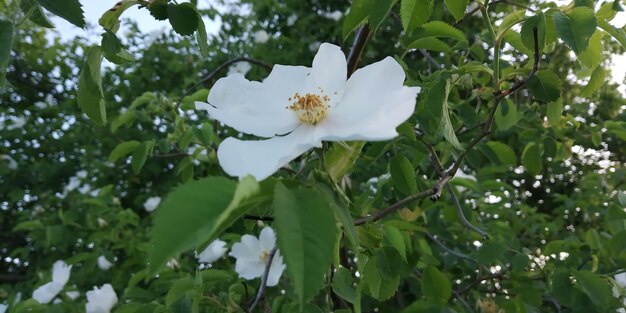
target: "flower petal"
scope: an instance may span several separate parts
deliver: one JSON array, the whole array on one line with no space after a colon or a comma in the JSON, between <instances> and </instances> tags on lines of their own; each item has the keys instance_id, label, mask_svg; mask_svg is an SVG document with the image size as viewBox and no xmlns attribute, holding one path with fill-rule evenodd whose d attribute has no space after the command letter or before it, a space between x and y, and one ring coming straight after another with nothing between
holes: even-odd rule
<instances>
[{"instance_id":1,"label":"flower petal","mask_svg":"<svg viewBox=\"0 0 626 313\"><path fill-rule=\"evenodd\" d=\"M255 260L237 259L235 266L235 270L239 275L239 277L243 278L248 280L260 277L263 275L265 268L265 263L259 259Z\"/></svg>"},{"instance_id":2,"label":"flower petal","mask_svg":"<svg viewBox=\"0 0 626 313\"><path fill-rule=\"evenodd\" d=\"M64 285L57 282L52 281L45 284L41 286L34 290L32 297L34 299L38 302L42 304L47 304L63 289Z\"/></svg>"},{"instance_id":3,"label":"flower petal","mask_svg":"<svg viewBox=\"0 0 626 313\"><path fill-rule=\"evenodd\" d=\"M261 251L270 251L274 248L276 240L275 234L272 228L268 227L264 227L266 228L263 228L259 236Z\"/></svg>"},{"instance_id":4,"label":"flower petal","mask_svg":"<svg viewBox=\"0 0 626 313\"><path fill-rule=\"evenodd\" d=\"M211 263L221 258L227 250L226 246L226 242L222 241L223 240L216 239L209 244L198 256L199 263Z\"/></svg>"},{"instance_id":5,"label":"flower petal","mask_svg":"<svg viewBox=\"0 0 626 313\"><path fill-rule=\"evenodd\" d=\"M403 87L405 76L403 69L393 58L388 57L383 60L370 65L356 71L348 81L342 99L331 111L326 119L319 124L318 137L323 140L387 140L397 136L396 127L409 118L414 111L416 95L420 92L420 87Z\"/></svg>"},{"instance_id":6,"label":"flower petal","mask_svg":"<svg viewBox=\"0 0 626 313\"><path fill-rule=\"evenodd\" d=\"M282 255L280 255L280 251L277 251L272 260L270 267L266 284L268 286L273 286L277 285L282 274L286 267L286 265L284 264Z\"/></svg>"},{"instance_id":7,"label":"flower petal","mask_svg":"<svg viewBox=\"0 0 626 313\"><path fill-rule=\"evenodd\" d=\"M292 102L288 100L296 93L304 89L307 76L310 72L309 68L301 66L293 66L275 65L271 73L264 82L248 81L242 74L235 74L219 79L211 89L208 98L208 103L196 102L196 108L207 110L211 117L242 132L262 137L271 137L277 134L281 135L292 131L298 124L298 119L294 112L286 108Z\"/></svg>"},{"instance_id":8,"label":"flower petal","mask_svg":"<svg viewBox=\"0 0 626 313\"><path fill-rule=\"evenodd\" d=\"M261 251L259 242L257 238L253 236L249 235L245 235L241 237L241 242L236 243L232 246L231 253L232 256L238 259L252 259L256 260L260 258Z\"/></svg>"},{"instance_id":9,"label":"flower petal","mask_svg":"<svg viewBox=\"0 0 626 313\"><path fill-rule=\"evenodd\" d=\"M70 273L72 266L68 266L64 261L60 260L58 260L53 264L52 273L52 281L60 284L63 286L68 282L70 275Z\"/></svg>"},{"instance_id":10,"label":"flower petal","mask_svg":"<svg viewBox=\"0 0 626 313\"><path fill-rule=\"evenodd\" d=\"M345 55L338 46L328 43L321 44L317 53L314 58L311 73L307 79L307 88L304 92L319 93L318 87L324 90L324 94L328 96L332 99L335 94L343 91L346 85L347 73L347 67Z\"/></svg>"},{"instance_id":11,"label":"flower petal","mask_svg":"<svg viewBox=\"0 0 626 313\"><path fill-rule=\"evenodd\" d=\"M244 141L230 137L223 141L218 149L218 159L221 166L225 172L232 176L243 177L247 175L251 175L255 177L258 182L270 176L281 167L311 148L321 146L321 141L313 139L314 128L306 125L302 125L288 135L275 137L266 140L252 141Z\"/></svg>"}]
</instances>

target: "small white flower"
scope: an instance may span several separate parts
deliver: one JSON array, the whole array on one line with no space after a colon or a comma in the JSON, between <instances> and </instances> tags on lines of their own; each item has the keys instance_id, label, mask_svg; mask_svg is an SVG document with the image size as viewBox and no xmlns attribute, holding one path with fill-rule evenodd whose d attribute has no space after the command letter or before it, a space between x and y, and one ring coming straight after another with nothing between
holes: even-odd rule
<instances>
[{"instance_id":1,"label":"small white flower","mask_svg":"<svg viewBox=\"0 0 626 313\"><path fill-rule=\"evenodd\" d=\"M288 17L287 22L287 26L293 26L298 19L297 15L293 14L292 15Z\"/></svg>"},{"instance_id":2,"label":"small white flower","mask_svg":"<svg viewBox=\"0 0 626 313\"><path fill-rule=\"evenodd\" d=\"M166 264L167 267L171 269L176 269L180 266L179 265L178 261L174 258L171 258Z\"/></svg>"},{"instance_id":3,"label":"small white flower","mask_svg":"<svg viewBox=\"0 0 626 313\"><path fill-rule=\"evenodd\" d=\"M263 276L270 254L276 243L274 231L269 227L264 227L258 238L250 235L245 235L241 237L241 242L233 244L231 255L236 258L236 263L235 270L239 275L239 277L249 280ZM266 285L269 286L276 286L286 266L278 249L272 259Z\"/></svg>"},{"instance_id":4,"label":"small white flower","mask_svg":"<svg viewBox=\"0 0 626 313\"><path fill-rule=\"evenodd\" d=\"M250 70L251 66L248 62L242 61L239 62L237 62L229 67L229 71L228 71L227 75L231 75L237 73L241 74L245 76Z\"/></svg>"},{"instance_id":5,"label":"small white flower","mask_svg":"<svg viewBox=\"0 0 626 313\"><path fill-rule=\"evenodd\" d=\"M69 279L71 269L72 265L68 266L63 260L58 260L53 264L52 273L52 281L45 284L41 286L34 290L32 298L42 304L47 304L62 290Z\"/></svg>"},{"instance_id":6,"label":"small white flower","mask_svg":"<svg viewBox=\"0 0 626 313\"><path fill-rule=\"evenodd\" d=\"M337 10L336 11L330 12L326 12L322 15L325 17L333 20L338 21L343 17L343 13L341 11Z\"/></svg>"},{"instance_id":7,"label":"small white flower","mask_svg":"<svg viewBox=\"0 0 626 313\"><path fill-rule=\"evenodd\" d=\"M86 313L109 313L112 308L118 301L117 295L110 284L104 284L100 289L95 285L93 290L86 292L87 303L86 304Z\"/></svg>"},{"instance_id":8,"label":"small white flower","mask_svg":"<svg viewBox=\"0 0 626 313\"><path fill-rule=\"evenodd\" d=\"M216 239L209 244L198 256L198 261L201 263L211 263L221 258L228 249L226 247L226 242L222 241L223 240Z\"/></svg>"},{"instance_id":9,"label":"small white flower","mask_svg":"<svg viewBox=\"0 0 626 313\"><path fill-rule=\"evenodd\" d=\"M196 102L196 108L207 110L211 117L241 132L270 139L244 141L232 137L224 139L218 149L218 161L228 175L241 177L252 175L260 182L301 154L314 147L322 147L322 141L339 141L360 140L379 141L392 139L397 136L396 128L411 116L415 107L415 99L421 88L403 86L405 74L399 63L390 57L358 70L346 81L347 69L345 56L338 46L323 43L314 59L312 67L275 65L271 73L262 83L249 81L241 75L236 74L222 78L211 88L208 98L208 103Z\"/></svg>"},{"instance_id":10,"label":"small white flower","mask_svg":"<svg viewBox=\"0 0 626 313\"><path fill-rule=\"evenodd\" d=\"M80 295L80 292L78 291L68 291L67 290L66 295L69 299L73 300L77 299Z\"/></svg>"},{"instance_id":11,"label":"small white flower","mask_svg":"<svg viewBox=\"0 0 626 313\"><path fill-rule=\"evenodd\" d=\"M0 313L5 313L7 311L8 307L8 305L3 303L0 303Z\"/></svg>"},{"instance_id":12,"label":"small white flower","mask_svg":"<svg viewBox=\"0 0 626 313\"><path fill-rule=\"evenodd\" d=\"M85 184L81 186L78 190L78 192L82 194L86 194L90 192L91 190L91 186L89 184Z\"/></svg>"},{"instance_id":13,"label":"small white flower","mask_svg":"<svg viewBox=\"0 0 626 313\"><path fill-rule=\"evenodd\" d=\"M155 197L151 197L147 199L144 203L144 209L149 212L151 212L155 210L157 208L161 201L161 198L157 196Z\"/></svg>"},{"instance_id":14,"label":"small white flower","mask_svg":"<svg viewBox=\"0 0 626 313\"><path fill-rule=\"evenodd\" d=\"M84 179L87 177L87 171L85 170L81 170L75 173L77 174L75 176L79 178Z\"/></svg>"},{"instance_id":15,"label":"small white flower","mask_svg":"<svg viewBox=\"0 0 626 313\"><path fill-rule=\"evenodd\" d=\"M614 276L614 279L618 285L622 288L626 288L626 272L622 273L621 273ZM619 298L620 298L620 293L617 288L613 285L612 292L614 297ZM620 309L618 309L617 312L624 313L626 313L626 309ZM623 303L625 307L626 308L626 298L624 298Z\"/></svg>"},{"instance_id":16,"label":"small white flower","mask_svg":"<svg viewBox=\"0 0 626 313\"><path fill-rule=\"evenodd\" d=\"M107 221L99 217L98 219L97 217L97 222L100 227L104 227L108 225Z\"/></svg>"},{"instance_id":17,"label":"small white flower","mask_svg":"<svg viewBox=\"0 0 626 313\"><path fill-rule=\"evenodd\" d=\"M253 35L253 39L256 44L262 44L266 43L269 39L269 34L264 30L257 30Z\"/></svg>"},{"instance_id":18,"label":"small white flower","mask_svg":"<svg viewBox=\"0 0 626 313\"><path fill-rule=\"evenodd\" d=\"M106 271L112 267L113 265L113 263L108 260L105 256L102 255L98 257L97 262L99 268L105 271Z\"/></svg>"},{"instance_id":19,"label":"small white flower","mask_svg":"<svg viewBox=\"0 0 626 313\"><path fill-rule=\"evenodd\" d=\"M72 177L70 177L70 179L65 188L64 188L66 192L72 191L79 187L81 184L81 182L78 177L74 176Z\"/></svg>"},{"instance_id":20,"label":"small white flower","mask_svg":"<svg viewBox=\"0 0 626 313\"><path fill-rule=\"evenodd\" d=\"M18 164L17 163L11 156L2 154L4 155L0 155L0 160L3 160L0 163L7 163L6 165L8 169L14 170L18 168Z\"/></svg>"},{"instance_id":21,"label":"small white flower","mask_svg":"<svg viewBox=\"0 0 626 313\"><path fill-rule=\"evenodd\" d=\"M27 119L23 116L17 116L19 117L15 117L12 121L12 122L13 123L6 127L7 130L11 130L21 128L26 124Z\"/></svg>"}]
</instances>

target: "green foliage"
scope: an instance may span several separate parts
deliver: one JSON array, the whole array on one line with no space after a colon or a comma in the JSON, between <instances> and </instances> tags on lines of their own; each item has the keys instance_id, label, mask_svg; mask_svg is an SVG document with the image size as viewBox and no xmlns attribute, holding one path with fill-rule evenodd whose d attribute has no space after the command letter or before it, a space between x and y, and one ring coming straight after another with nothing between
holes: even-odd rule
<instances>
[{"instance_id":1,"label":"green foliage","mask_svg":"<svg viewBox=\"0 0 626 313\"><path fill-rule=\"evenodd\" d=\"M561 96L561 81L559 77L553 72L549 70L539 70L528 82L528 87L533 94L533 96L537 99L549 102L558 100Z\"/></svg>"},{"instance_id":2,"label":"green foliage","mask_svg":"<svg viewBox=\"0 0 626 313\"><path fill-rule=\"evenodd\" d=\"M575 7L568 15L560 12L554 12L553 15L554 24L560 38L577 54L584 52L588 46L589 40L596 30L597 24L596 18L592 9L584 7Z\"/></svg>"},{"instance_id":3,"label":"green foliage","mask_svg":"<svg viewBox=\"0 0 626 313\"><path fill-rule=\"evenodd\" d=\"M87 55L79 78L77 96L77 101L79 106L88 117L101 125L105 125L107 122L107 118L100 70L102 59L102 49L98 46L92 46L87 53Z\"/></svg>"},{"instance_id":4,"label":"green foliage","mask_svg":"<svg viewBox=\"0 0 626 313\"><path fill-rule=\"evenodd\" d=\"M178 34L183 35L191 35L198 29L199 25L199 19L195 8L196 7L189 3L174 4L176 3L169 3L167 9L167 13L169 21L173 28Z\"/></svg>"},{"instance_id":5,"label":"green foliage","mask_svg":"<svg viewBox=\"0 0 626 313\"><path fill-rule=\"evenodd\" d=\"M0 89L4 88L5 81L6 71L9 60L13 37L14 28L12 23L10 21L2 20L0 18Z\"/></svg>"},{"instance_id":6,"label":"green foliage","mask_svg":"<svg viewBox=\"0 0 626 313\"><path fill-rule=\"evenodd\" d=\"M434 1L430 0L402 0L401 3L400 15L401 17L403 26L405 31L409 32L422 25L427 22L431 14L433 9Z\"/></svg>"},{"instance_id":7,"label":"green foliage","mask_svg":"<svg viewBox=\"0 0 626 313\"><path fill-rule=\"evenodd\" d=\"M47 10L56 15L81 28L85 27L84 13L82 7L82 6L78 0L37 0L39 4Z\"/></svg>"}]
</instances>

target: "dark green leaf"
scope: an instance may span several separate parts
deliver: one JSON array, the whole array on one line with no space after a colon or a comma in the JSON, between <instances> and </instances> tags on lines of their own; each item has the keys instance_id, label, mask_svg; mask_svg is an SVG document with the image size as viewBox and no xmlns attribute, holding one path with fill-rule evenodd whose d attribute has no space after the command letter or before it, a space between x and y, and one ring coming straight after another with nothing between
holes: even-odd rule
<instances>
[{"instance_id":1,"label":"dark green leaf","mask_svg":"<svg viewBox=\"0 0 626 313\"><path fill-rule=\"evenodd\" d=\"M9 21L0 19L0 89L4 88L7 68L9 61L11 48L13 40L14 25Z\"/></svg>"},{"instance_id":2,"label":"dark green leaf","mask_svg":"<svg viewBox=\"0 0 626 313\"><path fill-rule=\"evenodd\" d=\"M102 88L100 68L102 60L102 49L98 46L92 46L88 51L79 78L77 96L77 101L79 106L88 117L100 125L105 125L107 121L106 110Z\"/></svg>"},{"instance_id":3,"label":"dark green leaf","mask_svg":"<svg viewBox=\"0 0 626 313\"><path fill-rule=\"evenodd\" d=\"M167 0L154 0L150 2L150 3L147 7L151 15L157 20L166 20L168 17L167 9L168 10Z\"/></svg>"},{"instance_id":4,"label":"dark green leaf","mask_svg":"<svg viewBox=\"0 0 626 313\"><path fill-rule=\"evenodd\" d=\"M586 86L582 90L580 95L583 97L589 97L592 95L606 83L607 71L601 66L597 66L593 72Z\"/></svg>"},{"instance_id":5,"label":"dark green leaf","mask_svg":"<svg viewBox=\"0 0 626 313\"><path fill-rule=\"evenodd\" d=\"M546 22L545 15L540 10L536 15L531 17L526 20L522 26L520 33L523 44L531 51L535 51L534 42L534 34L533 29L536 28L537 30L537 35L538 51L543 51L545 45L546 37Z\"/></svg>"},{"instance_id":6,"label":"dark green leaf","mask_svg":"<svg viewBox=\"0 0 626 313\"><path fill-rule=\"evenodd\" d=\"M392 279L383 279L380 275L380 273L377 267L377 263L375 258L370 258L367 262L364 268L362 275L362 283L366 286L369 293L372 297L380 301L386 300L392 297L396 292L399 286L400 276L397 276Z\"/></svg>"},{"instance_id":7,"label":"dark green leaf","mask_svg":"<svg viewBox=\"0 0 626 313\"><path fill-rule=\"evenodd\" d=\"M424 270L422 274L422 278L420 283L422 292L424 294L425 298L438 304L443 305L449 301L447 300L451 297L452 291L450 280L446 276L435 267L431 265Z\"/></svg>"},{"instance_id":8,"label":"dark green leaf","mask_svg":"<svg viewBox=\"0 0 626 313\"><path fill-rule=\"evenodd\" d=\"M531 142L525 148L522 154L522 163L528 172L533 175L537 175L541 174L543 167L542 155L542 151L539 145Z\"/></svg>"},{"instance_id":9,"label":"dark green leaf","mask_svg":"<svg viewBox=\"0 0 626 313\"><path fill-rule=\"evenodd\" d=\"M121 64L135 60L134 57L127 51L123 47L121 42L117 36L113 33L107 30L102 36L102 40L101 44L104 57L111 62L117 64Z\"/></svg>"},{"instance_id":10,"label":"dark green leaf","mask_svg":"<svg viewBox=\"0 0 626 313\"><path fill-rule=\"evenodd\" d=\"M168 308L178 300L184 296L187 292L194 289L195 287L194 283L192 279L188 277L184 277L175 281L168 292L165 299L165 303Z\"/></svg>"},{"instance_id":11,"label":"dark green leaf","mask_svg":"<svg viewBox=\"0 0 626 313\"><path fill-rule=\"evenodd\" d=\"M403 26L406 32L409 32L420 26L426 22L432 13L434 1L432 0L402 0L401 3L400 14Z\"/></svg>"},{"instance_id":12,"label":"dark green leaf","mask_svg":"<svg viewBox=\"0 0 626 313\"><path fill-rule=\"evenodd\" d=\"M452 50L449 45L438 39L433 37L427 37L425 38L421 38L414 41L406 48L411 49L424 49L432 51L443 52L450 53Z\"/></svg>"},{"instance_id":13,"label":"dark green leaf","mask_svg":"<svg viewBox=\"0 0 626 313\"><path fill-rule=\"evenodd\" d=\"M85 26L84 14L82 6L78 0L38 0L39 4L52 13L55 14L73 24L81 28Z\"/></svg>"},{"instance_id":14,"label":"dark green leaf","mask_svg":"<svg viewBox=\"0 0 626 313\"><path fill-rule=\"evenodd\" d=\"M145 141L134 150L132 158L131 165L132 169L135 174L138 174L145 163L149 154L151 154L155 143L154 141Z\"/></svg>"},{"instance_id":15,"label":"dark green leaf","mask_svg":"<svg viewBox=\"0 0 626 313\"><path fill-rule=\"evenodd\" d=\"M130 141L123 142L117 145L110 154L108 160L110 162L115 162L120 158L124 156L129 154L138 148L141 144L139 141L132 140Z\"/></svg>"},{"instance_id":16,"label":"dark green leaf","mask_svg":"<svg viewBox=\"0 0 626 313\"><path fill-rule=\"evenodd\" d=\"M410 162L407 158L402 155L397 155L391 159L389 165L391 176L395 187L403 194L408 195L417 192L417 185L415 173L415 170Z\"/></svg>"},{"instance_id":17,"label":"dark green leaf","mask_svg":"<svg viewBox=\"0 0 626 313\"><path fill-rule=\"evenodd\" d=\"M452 15L455 19L457 21L458 21L464 16L465 12L466 9L469 2L468 0L445 0L445 3L448 10Z\"/></svg>"},{"instance_id":18,"label":"dark green leaf","mask_svg":"<svg viewBox=\"0 0 626 313\"><path fill-rule=\"evenodd\" d=\"M597 306L605 311L607 310L613 297L611 292L611 288L606 280L591 272L587 271L578 271L572 273L576 280L576 286L582 290L592 301Z\"/></svg>"},{"instance_id":19,"label":"dark green leaf","mask_svg":"<svg viewBox=\"0 0 626 313\"><path fill-rule=\"evenodd\" d=\"M350 271L343 267L339 267L333 274L332 289L334 293L338 295L345 300L351 303L354 303L356 298L356 291L353 286L354 280Z\"/></svg>"},{"instance_id":20,"label":"dark green leaf","mask_svg":"<svg viewBox=\"0 0 626 313\"><path fill-rule=\"evenodd\" d=\"M375 253L376 266L380 274L382 280L392 280L400 274L400 268L402 264L401 257L398 251L394 248L390 246L383 246Z\"/></svg>"},{"instance_id":21,"label":"dark green leaf","mask_svg":"<svg viewBox=\"0 0 626 313\"><path fill-rule=\"evenodd\" d=\"M554 12L553 19L555 27L559 36L576 54L580 54L587 48L590 38L596 30L597 22L593 10L586 7L576 7L567 15L561 12Z\"/></svg>"},{"instance_id":22,"label":"dark green leaf","mask_svg":"<svg viewBox=\"0 0 626 313\"><path fill-rule=\"evenodd\" d=\"M440 21L433 21L423 25L421 27L424 36L444 37L466 42L467 38L463 32L456 28L444 22Z\"/></svg>"},{"instance_id":23,"label":"dark green leaf","mask_svg":"<svg viewBox=\"0 0 626 313\"><path fill-rule=\"evenodd\" d=\"M497 127L499 131L505 131L509 129L516 124L518 120L517 105L513 102L508 99L504 99L497 108L495 118L495 122Z\"/></svg>"},{"instance_id":24,"label":"dark green leaf","mask_svg":"<svg viewBox=\"0 0 626 313\"><path fill-rule=\"evenodd\" d=\"M402 258L405 262L407 261L406 252L406 245L401 231L397 228L388 224L383 226L384 232L384 237L399 253Z\"/></svg>"},{"instance_id":25,"label":"dark green leaf","mask_svg":"<svg viewBox=\"0 0 626 313\"><path fill-rule=\"evenodd\" d=\"M28 16L31 21L38 25L42 27L49 28L54 28L54 25L50 22L40 6L36 0L22 0L18 3L20 3L20 7L23 13Z\"/></svg>"},{"instance_id":26,"label":"dark green leaf","mask_svg":"<svg viewBox=\"0 0 626 313\"><path fill-rule=\"evenodd\" d=\"M199 17L195 7L193 4L186 2L181 4L170 3L167 10L170 24L177 33L181 35L190 35L194 33L198 28L199 24Z\"/></svg>"},{"instance_id":27,"label":"dark green leaf","mask_svg":"<svg viewBox=\"0 0 626 313\"><path fill-rule=\"evenodd\" d=\"M559 77L553 72L549 70L540 70L529 80L527 84L529 89L533 94L534 98L548 102L555 101L561 97L561 81Z\"/></svg>"}]
</instances>

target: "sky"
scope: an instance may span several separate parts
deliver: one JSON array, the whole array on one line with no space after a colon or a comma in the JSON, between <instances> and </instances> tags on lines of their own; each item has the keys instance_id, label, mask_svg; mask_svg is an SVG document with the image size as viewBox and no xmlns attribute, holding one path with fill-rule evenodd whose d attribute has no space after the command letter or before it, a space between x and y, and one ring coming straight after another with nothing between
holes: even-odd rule
<instances>
[{"instance_id":1,"label":"sky","mask_svg":"<svg viewBox=\"0 0 626 313\"><path fill-rule=\"evenodd\" d=\"M171 27L167 21L157 21L149 15L146 9L141 9L137 6L133 6L125 11L122 15L123 18L129 18L136 21L140 30L144 33L157 32ZM94 41L99 40L99 36L101 32L101 27L92 28L88 31L81 29L58 17L53 17L52 21L56 26L55 30L63 40L70 40L79 35L88 35L88 38L94 38ZM96 25L101 15L116 4L119 0L79 0L83 5L86 21L91 24ZM623 83L626 73L626 55L613 55L612 77L611 81L620 85L619 90L622 94L626 95L626 87ZM206 18L204 21L209 35L217 33L221 24L219 21L213 21ZM619 12L615 18L610 22L614 26L620 28L626 24L626 12ZM201 8L206 8L212 5L212 0L199 0L197 5ZM572 0L556 0L558 5L568 5ZM120 37L124 38L126 26L123 25L118 33ZM51 33L50 38L54 37Z\"/></svg>"}]
</instances>

